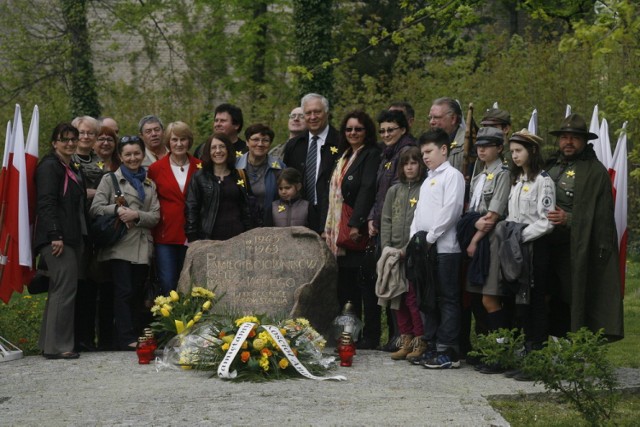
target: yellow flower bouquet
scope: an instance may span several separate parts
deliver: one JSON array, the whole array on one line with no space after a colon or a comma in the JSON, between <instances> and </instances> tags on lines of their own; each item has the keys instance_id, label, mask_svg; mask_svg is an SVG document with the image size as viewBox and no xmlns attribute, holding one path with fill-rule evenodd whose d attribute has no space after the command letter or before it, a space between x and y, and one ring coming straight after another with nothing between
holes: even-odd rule
<instances>
[{"instance_id":1,"label":"yellow flower bouquet","mask_svg":"<svg viewBox=\"0 0 640 427\"><path fill-rule=\"evenodd\" d=\"M175 291L171 291L169 296L157 296L151 309L155 320L150 326L161 343L165 343L178 334L180 334L198 324L211 318L212 314L212 309L219 299L214 292L204 288L195 286L191 290L189 294L180 294Z\"/></svg>"},{"instance_id":2,"label":"yellow flower bouquet","mask_svg":"<svg viewBox=\"0 0 640 427\"><path fill-rule=\"evenodd\" d=\"M290 319L278 322L268 322L272 325L264 324L261 316L245 316L224 321L210 320L175 338L166 345L162 363L189 369L216 371L218 377L243 381L263 381L275 379L295 378L302 376L317 379L329 379L315 376L335 365L334 357L324 357L322 352L326 343L325 339L304 318Z\"/></svg>"}]
</instances>

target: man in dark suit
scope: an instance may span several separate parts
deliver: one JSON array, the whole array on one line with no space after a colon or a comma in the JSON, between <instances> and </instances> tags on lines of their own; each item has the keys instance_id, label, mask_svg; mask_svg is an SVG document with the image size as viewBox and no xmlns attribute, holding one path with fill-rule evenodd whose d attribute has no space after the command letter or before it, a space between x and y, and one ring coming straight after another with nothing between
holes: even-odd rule
<instances>
[{"instance_id":1,"label":"man in dark suit","mask_svg":"<svg viewBox=\"0 0 640 427\"><path fill-rule=\"evenodd\" d=\"M329 102L323 95L311 93L304 96L301 101L301 105L307 126L308 132L288 142L284 150L284 163L288 166L298 169L304 177L304 196L310 203L309 227L320 234L323 233L328 209L329 185L332 173L337 160L341 154L338 148L338 131L328 124L329 112Z\"/></svg>"}]
</instances>

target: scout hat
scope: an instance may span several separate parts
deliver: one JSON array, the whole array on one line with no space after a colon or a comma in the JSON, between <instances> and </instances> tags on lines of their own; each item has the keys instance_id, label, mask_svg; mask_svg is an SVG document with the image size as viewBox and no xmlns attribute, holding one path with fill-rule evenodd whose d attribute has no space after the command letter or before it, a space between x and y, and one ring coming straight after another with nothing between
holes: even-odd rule
<instances>
[{"instance_id":1,"label":"scout hat","mask_svg":"<svg viewBox=\"0 0 640 427\"><path fill-rule=\"evenodd\" d=\"M476 137L476 146L491 145L504 145L504 135L502 130L496 128L490 127L483 127L478 130Z\"/></svg>"},{"instance_id":2,"label":"scout hat","mask_svg":"<svg viewBox=\"0 0 640 427\"><path fill-rule=\"evenodd\" d=\"M543 140L542 138L530 132L526 129L522 129L521 131L516 132L510 137L509 141L510 141L537 146L539 147Z\"/></svg>"},{"instance_id":3,"label":"scout hat","mask_svg":"<svg viewBox=\"0 0 640 427\"><path fill-rule=\"evenodd\" d=\"M560 125L560 129L549 132L550 134L555 136L559 136L563 133L572 133L584 136L588 140L598 139L597 135L587 130L587 125L585 120L580 114L573 113L565 118Z\"/></svg>"},{"instance_id":4,"label":"scout hat","mask_svg":"<svg viewBox=\"0 0 640 427\"><path fill-rule=\"evenodd\" d=\"M480 123L482 126L499 125L511 125L511 120L510 115L507 111L496 108L492 108L487 110L485 114Z\"/></svg>"}]
</instances>

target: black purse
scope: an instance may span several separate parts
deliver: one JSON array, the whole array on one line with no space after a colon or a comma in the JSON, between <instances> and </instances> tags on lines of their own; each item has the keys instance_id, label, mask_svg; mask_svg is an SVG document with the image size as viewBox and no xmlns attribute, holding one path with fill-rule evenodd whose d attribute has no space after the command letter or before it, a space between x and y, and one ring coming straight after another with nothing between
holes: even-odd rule
<instances>
[{"instance_id":1,"label":"black purse","mask_svg":"<svg viewBox=\"0 0 640 427\"><path fill-rule=\"evenodd\" d=\"M118 207L127 205L123 199L120 188L114 173L109 172L114 186L116 197L116 205L112 214L106 213L97 217L92 221L89 232L93 245L97 248L104 248L112 246L120 240L127 232L127 227L119 218L117 211Z\"/></svg>"}]
</instances>

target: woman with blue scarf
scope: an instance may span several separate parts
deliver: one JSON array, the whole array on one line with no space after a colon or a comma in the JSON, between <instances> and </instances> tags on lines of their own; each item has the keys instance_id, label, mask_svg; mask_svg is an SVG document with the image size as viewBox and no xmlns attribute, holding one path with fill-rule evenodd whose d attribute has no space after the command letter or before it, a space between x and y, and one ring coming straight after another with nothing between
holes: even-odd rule
<instances>
[{"instance_id":1,"label":"woman with blue scarf","mask_svg":"<svg viewBox=\"0 0 640 427\"><path fill-rule=\"evenodd\" d=\"M141 166L145 156L145 145L138 136L126 136L121 138L117 148L122 164L114 173L124 200L124 206L117 206L116 191L110 174L104 175L99 185L90 210L91 218L106 214L111 214L115 211L128 230L124 237L112 246L99 249L98 261L109 261L114 287L114 311L116 334L116 344L122 350L135 350L139 331L135 331L134 322L136 288L142 286L146 279L153 249L153 239L150 231L160 220L160 208L154 183L146 177L146 171Z\"/></svg>"}]
</instances>

